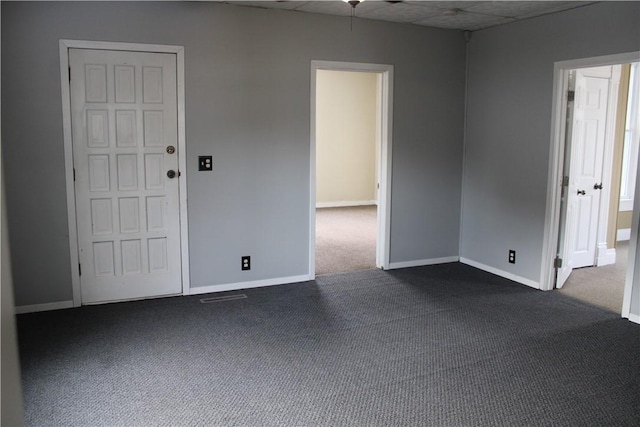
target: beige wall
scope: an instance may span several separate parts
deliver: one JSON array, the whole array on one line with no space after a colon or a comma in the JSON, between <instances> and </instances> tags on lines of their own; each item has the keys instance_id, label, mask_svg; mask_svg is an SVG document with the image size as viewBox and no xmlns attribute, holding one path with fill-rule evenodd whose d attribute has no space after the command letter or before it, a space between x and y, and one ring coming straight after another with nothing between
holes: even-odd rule
<instances>
[{"instance_id":1,"label":"beige wall","mask_svg":"<svg viewBox=\"0 0 640 427\"><path fill-rule=\"evenodd\" d=\"M632 224L632 219L633 211L620 211L618 214L617 228L618 230L625 229L630 229Z\"/></svg>"},{"instance_id":2,"label":"beige wall","mask_svg":"<svg viewBox=\"0 0 640 427\"><path fill-rule=\"evenodd\" d=\"M376 200L377 173L376 168L378 128L377 111L377 74L371 73L317 70L316 93L316 201L319 206L366 203Z\"/></svg>"}]
</instances>

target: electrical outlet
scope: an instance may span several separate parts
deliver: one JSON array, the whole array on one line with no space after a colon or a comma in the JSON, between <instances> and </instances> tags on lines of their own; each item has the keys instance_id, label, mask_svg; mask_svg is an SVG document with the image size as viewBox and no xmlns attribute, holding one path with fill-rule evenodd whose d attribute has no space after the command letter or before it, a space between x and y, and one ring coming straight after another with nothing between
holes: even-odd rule
<instances>
[{"instance_id":1,"label":"electrical outlet","mask_svg":"<svg viewBox=\"0 0 640 427\"><path fill-rule=\"evenodd\" d=\"M516 263L516 251L514 250L509 250L508 261L509 263L514 264Z\"/></svg>"},{"instance_id":2,"label":"electrical outlet","mask_svg":"<svg viewBox=\"0 0 640 427\"><path fill-rule=\"evenodd\" d=\"M198 166L198 170L201 171L212 171L213 167L212 156L199 156L198 160L199 160Z\"/></svg>"},{"instance_id":3,"label":"electrical outlet","mask_svg":"<svg viewBox=\"0 0 640 427\"><path fill-rule=\"evenodd\" d=\"M251 268L251 261L250 256L242 256L241 259L241 270L250 270Z\"/></svg>"}]
</instances>

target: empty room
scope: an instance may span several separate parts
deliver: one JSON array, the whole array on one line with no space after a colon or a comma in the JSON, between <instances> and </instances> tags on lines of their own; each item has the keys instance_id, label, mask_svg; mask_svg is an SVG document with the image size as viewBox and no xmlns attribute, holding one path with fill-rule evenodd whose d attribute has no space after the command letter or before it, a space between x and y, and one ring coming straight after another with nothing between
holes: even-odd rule
<instances>
[{"instance_id":1,"label":"empty room","mask_svg":"<svg viewBox=\"0 0 640 427\"><path fill-rule=\"evenodd\" d=\"M613 311L561 292L566 274L575 283L574 258L565 256L565 231L585 203L604 193L619 198L621 179L611 156L586 185L576 183L570 110L597 129L586 110L597 103L604 117L616 117L588 86L574 88L574 71L607 67L612 71L640 61L640 2L363 1L170 1L74 2L2 1L1 6L2 279L2 426L179 426L598 425L637 425L640 414L640 253L639 249L640 185L628 178L624 225L628 239L620 310ZM365 193L349 194L347 181L354 164L336 170L356 139L331 136L335 145L321 147L320 134L361 119L367 107L334 104L328 123L321 124L319 78L324 72L363 73L373 77L373 151L354 157L366 166ZM374 253L352 271L318 271L316 211L361 204L375 210ZM587 265L614 261L618 199L598 212L598 228ZM615 70L591 83L613 93ZM320 188L321 175L334 179L331 198ZM637 157L640 132L629 127L633 146ZM355 255L334 250L331 255L353 262ZM353 225L337 231L341 238L354 235ZM595 131L578 141L595 145ZM319 161L329 158L330 167L320 170Z\"/></svg>"}]
</instances>

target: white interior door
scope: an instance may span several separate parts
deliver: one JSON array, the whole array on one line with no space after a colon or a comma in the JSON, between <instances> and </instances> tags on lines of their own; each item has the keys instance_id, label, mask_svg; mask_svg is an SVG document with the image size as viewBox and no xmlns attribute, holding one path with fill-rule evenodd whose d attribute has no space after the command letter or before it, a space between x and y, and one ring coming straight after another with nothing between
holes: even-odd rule
<instances>
[{"instance_id":1,"label":"white interior door","mask_svg":"<svg viewBox=\"0 0 640 427\"><path fill-rule=\"evenodd\" d=\"M557 288L561 288L573 269L582 267L595 265L597 242L599 212L602 178L604 148L606 140L606 129L609 83L612 67L599 67L595 69L584 69L576 71L576 84L570 156L569 187L567 191L566 236L563 254L564 265L558 272Z\"/></svg>"},{"instance_id":2,"label":"white interior door","mask_svg":"<svg viewBox=\"0 0 640 427\"><path fill-rule=\"evenodd\" d=\"M104 302L182 293L181 268L177 134L176 56L171 54L80 49L69 49L71 108L76 208L82 303ZM174 171L175 176L171 179L169 171Z\"/></svg>"}]
</instances>

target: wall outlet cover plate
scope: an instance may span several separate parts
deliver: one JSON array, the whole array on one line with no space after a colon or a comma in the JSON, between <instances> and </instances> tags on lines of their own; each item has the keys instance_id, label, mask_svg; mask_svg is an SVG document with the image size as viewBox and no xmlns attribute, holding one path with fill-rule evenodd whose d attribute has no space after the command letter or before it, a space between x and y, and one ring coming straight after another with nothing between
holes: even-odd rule
<instances>
[{"instance_id":1,"label":"wall outlet cover plate","mask_svg":"<svg viewBox=\"0 0 640 427\"><path fill-rule=\"evenodd\" d=\"M213 167L213 165L212 156L199 156L198 161L198 170L201 171L212 171Z\"/></svg>"}]
</instances>

